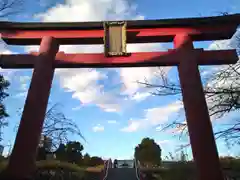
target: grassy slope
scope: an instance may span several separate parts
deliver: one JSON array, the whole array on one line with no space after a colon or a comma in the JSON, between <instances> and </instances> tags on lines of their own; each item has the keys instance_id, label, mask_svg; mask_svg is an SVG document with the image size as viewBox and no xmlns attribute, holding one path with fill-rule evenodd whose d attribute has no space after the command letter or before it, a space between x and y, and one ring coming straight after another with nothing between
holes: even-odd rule
<instances>
[{"instance_id":1,"label":"grassy slope","mask_svg":"<svg viewBox=\"0 0 240 180\"><path fill-rule=\"evenodd\" d=\"M179 180L194 179L195 175L194 168L194 166L192 162L174 162L166 168L161 167L159 168L142 168L142 172L146 175L151 179L153 180L155 179L162 180L160 179L169 180ZM224 172L225 175L233 177L238 177L240 180L240 159L236 159L234 160L222 160L221 162Z\"/></svg>"},{"instance_id":2,"label":"grassy slope","mask_svg":"<svg viewBox=\"0 0 240 180\"><path fill-rule=\"evenodd\" d=\"M101 165L94 167L81 167L75 164L70 163L66 162L61 162L57 160L41 160L43 161L38 161L36 162L37 170L38 172L39 170L43 172L51 170L52 171L58 172L59 170L63 170L67 173L70 172L74 173L75 176L79 178L77 179L98 179L98 177L101 177L101 173L103 169L103 167L105 166ZM6 168L8 161L5 160L5 161L0 162L0 172Z\"/></svg>"}]
</instances>

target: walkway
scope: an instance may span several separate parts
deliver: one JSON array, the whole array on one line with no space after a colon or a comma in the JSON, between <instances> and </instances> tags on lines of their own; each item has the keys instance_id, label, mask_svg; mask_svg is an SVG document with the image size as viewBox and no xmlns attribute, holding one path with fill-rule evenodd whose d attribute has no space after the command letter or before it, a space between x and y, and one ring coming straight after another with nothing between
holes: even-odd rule
<instances>
[{"instance_id":1,"label":"walkway","mask_svg":"<svg viewBox=\"0 0 240 180\"><path fill-rule=\"evenodd\" d=\"M108 174L108 176L106 180L138 180L136 176L136 169L134 168L110 168Z\"/></svg>"}]
</instances>

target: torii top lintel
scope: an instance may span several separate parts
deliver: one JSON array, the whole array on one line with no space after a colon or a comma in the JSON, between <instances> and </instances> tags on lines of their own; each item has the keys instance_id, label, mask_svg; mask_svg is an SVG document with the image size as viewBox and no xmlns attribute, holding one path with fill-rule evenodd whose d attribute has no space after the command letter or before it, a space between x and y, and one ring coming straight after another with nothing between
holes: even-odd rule
<instances>
[{"instance_id":1,"label":"torii top lintel","mask_svg":"<svg viewBox=\"0 0 240 180\"><path fill-rule=\"evenodd\" d=\"M193 41L199 41L214 40L227 39L231 37L240 23L240 14L233 14L235 15L218 16L214 17L192 18L173 19L153 20L146 20L126 21L127 27L127 43L141 43L164 42L171 42L176 34L181 33L188 33L191 37ZM57 38L60 44L103 44L104 31L103 22L82 22L60 23L34 23L36 22L28 23L4 22L0 22L0 31L2 39L8 44L17 45L39 45L42 37L47 36L51 36Z\"/></svg>"},{"instance_id":2,"label":"torii top lintel","mask_svg":"<svg viewBox=\"0 0 240 180\"><path fill-rule=\"evenodd\" d=\"M159 20L148 20L126 21L122 32L126 33L125 41L122 45L125 46L126 43L141 43L162 42L182 41L180 35L186 34L192 41L218 40L231 38L240 23L240 14L234 14L234 15L200 18L171 19ZM4 22L0 22L0 31L2 39L8 44L15 45L39 45L41 41L44 37L53 37L60 44L105 44L106 50L106 29L103 22L47 23L26 23ZM59 68L104 67L135 67L158 66L169 66L178 65L182 59L186 58L186 53L182 54L181 48L177 45L174 50L170 50L165 52L155 52L125 53L120 52L120 56L107 57L103 53L95 54L66 54L62 52L57 53L55 58L54 67ZM238 58L235 50L204 51L203 49L194 49L190 47L188 52L194 54L197 65L209 65L232 64L237 62ZM38 57L38 53L30 53L32 54L4 55L0 55L0 66L3 68L33 68ZM116 39L117 34L123 34L115 29L114 42ZM121 47L121 43L117 42L120 46L112 48L114 49ZM108 40L112 38L109 35ZM175 45L180 43L178 42Z\"/></svg>"}]
</instances>

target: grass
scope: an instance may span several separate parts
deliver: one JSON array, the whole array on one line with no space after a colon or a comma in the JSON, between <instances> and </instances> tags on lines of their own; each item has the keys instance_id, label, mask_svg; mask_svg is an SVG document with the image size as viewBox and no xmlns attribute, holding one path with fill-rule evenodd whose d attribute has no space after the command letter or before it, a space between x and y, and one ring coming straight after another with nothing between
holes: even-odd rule
<instances>
[{"instance_id":1,"label":"grass","mask_svg":"<svg viewBox=\"0 0 240 180\"><path fill-rule=\"evenodd\" d=\"M69 177L73 180L86 180L99 179L102 175L102 171L104 167L104 165L100 165L95 167L81 167L76 164L69 163L56 160L44 160L40 161L37 161L36 164L37 169L36 173L33 177L37 180L48 179L50 178L54 180L55 179L69 179ZM5 160L0 162L0 172L5 169L9 161Z\"/></svg>"},{"instance_id":2,"label":"grass","mask_svg":"<svg viewBox=\"0 0 240 180\"><path fill-rule=\"evenodd\" d=\"M189 180L196 179L196 175L194 167L193 162L184 162L178 161L180 162L173 163L166 168L161 167L159 168L141 168L141 170L147 177L147 179L156 180ZM231 177L236 179L240 179L240 162L239 158L234 160L227 160L221 161L221 163L225 176Z\"/></svg>"},{"instance_id":3,"label":"grass","mask_svg":"<svg viewBox=\"0 0 240 180\"><path fill-rule=\"evenodd\" d=\"M75 164L70 163L66 162L62 162L57 160L44 160L40 161L37 161L36 163L36 167L40 169L45 168L49 169L54 168L61 168L70 170L75 171L85 171L85 168L81 168L81 167Z\"/></svg>"},{"instance_id":4,"label":"grass","mask_svg":"<svg viewBox=\"0 0 240 180\"><path fill-rule=\"evenodd\" d=\"M79 166L75 164L61 161L57 160L42 160L40 161L36 161L36 164L37 168L61 168L70 169L76 171L84 171L95 172L99 172L103 170L104 166L105 165L100 165L93 167ZM6 167L8 163L8 161L6 160L0 162L0 171Z\"/></svg>"},{"instance_id":5,"label":"grass","mask_svg":"<svg viewBox=\"0 0 240 180\"><path fill-rule=\"evenodd\" d=\"M104 169L104 165L97 165L99 166L91 167L87 167L85 170L89 172L100 172Z\"/></svg>"},{"instance_id":6,"label":"grass","mask_svg":"<svg viewBox=\"0 0 240 180\"><path fill-rule=\"evenodd\" d=\"M52 170L56 172L60 170L64 170L66 173L69 172L73 172L77 178L82 179L84 176L84 179L90 179L86 177L90 177L96 179L97 176L100 176L104 166L102 165L101 165L94 167L81 167L75 164L70 163L66 162L62 162L57 160L41 160L43 161L38 161L37 160L36 165L38 172L39 170L43 172L46 171ZM6 160L1 162L0 163L0 172L5 169L8 163L8 161Z\"/></svg>"}]
</instances>

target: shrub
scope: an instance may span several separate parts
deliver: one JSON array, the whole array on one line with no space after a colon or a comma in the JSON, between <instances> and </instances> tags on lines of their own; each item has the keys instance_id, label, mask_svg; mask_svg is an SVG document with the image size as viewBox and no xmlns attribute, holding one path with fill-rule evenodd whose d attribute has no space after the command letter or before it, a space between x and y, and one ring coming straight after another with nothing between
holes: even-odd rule
<instances>
[{"instance_id":1,"label":"shrub","mask_svg":"<svg viewBox=\"0 0 240 180\"><path fill-rule=\"evenodd\" d=\"M54 160L48 161L50 160L43 160L41 161L37 161L36 164L37 169L34 175L34 179L36 180L47 179L53 179L51 180L58 179L64 179L81 180L84 178L85 174L85 169L78 166L78 165L65 162L62 162ZM5 162L0 163L0 171L4 170L6 167L8 162L7 161L3 161Z\"/></svg>"},{"instance_id":2,"label":"shrub","mask_svg":"<svg viewBox=\"0 0 240 180\"><path fill-rule=\"evenodd\" d=\"M157 179L162 180L160 179L169 180L190 180L195 179L195 172L194 167L192 162L174 162L176 163L172 163L167 169L160 169L158 173L156 170L154 175L156 178Z\"/></svg>"}]
</instances>

